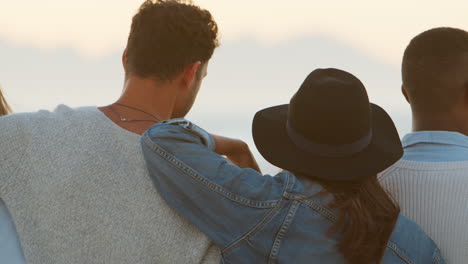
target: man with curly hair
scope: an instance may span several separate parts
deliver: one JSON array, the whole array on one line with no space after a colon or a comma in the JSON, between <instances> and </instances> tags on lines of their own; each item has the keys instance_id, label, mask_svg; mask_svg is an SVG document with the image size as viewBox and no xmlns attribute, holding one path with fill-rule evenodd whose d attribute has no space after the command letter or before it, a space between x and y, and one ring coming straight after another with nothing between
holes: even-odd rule
<instances>
[{"instance_id":1,"label":"man with curly hair","mask_svg":"<svg viewBox=\"0 0 468 264\"><path fill-rule=\"evenodd\" d=\"M74 109L60 104L53 112L43 111L33 113L15 114L0 118L0 198L5 202L18 235L24 258L9 259L8 263L159 263L219 263L219 252L204 235L169 208L155 190L147 171L139 143L141 134L151 126L160 121L185 116L192 106L207 70L208 63L218 43L217 36L218 32L217 25L208 11L189 3L172 0L151 1L147 0L133 18L127 46L123 54L122 61L125 72L125 81L122 96L114 103L104 107L85 107ZM6 259L0 255L1 264Z\"/></svg>"}]
</instances>

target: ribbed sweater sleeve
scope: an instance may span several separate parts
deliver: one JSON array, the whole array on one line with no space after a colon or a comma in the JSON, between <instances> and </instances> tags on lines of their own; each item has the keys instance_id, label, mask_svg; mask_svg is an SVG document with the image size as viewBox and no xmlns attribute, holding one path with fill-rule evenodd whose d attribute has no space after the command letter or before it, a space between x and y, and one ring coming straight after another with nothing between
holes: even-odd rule
<instances>
[{"instance_id":1,"label":"ribbed sweater sleeve","mask_svg":"<svg viewBox=\"0 0 468 264\"><path fill-rule=\"evenodd\" d=\"M400 161L392 167L378 176L383 186L396 200L402 209L402 213L416 222L430 235L440 248L443 256L447 262L457 264L468 263L468 162L426 162Z\"/></svg>"}]
</instances>

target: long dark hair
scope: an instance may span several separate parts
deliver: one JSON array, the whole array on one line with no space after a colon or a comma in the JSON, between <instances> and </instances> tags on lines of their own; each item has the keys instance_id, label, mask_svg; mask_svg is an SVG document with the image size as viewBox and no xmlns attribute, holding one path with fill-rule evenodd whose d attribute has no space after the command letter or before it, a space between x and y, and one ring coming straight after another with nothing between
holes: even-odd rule
<instances>
[{"instance_id":1,"label":"long dark hair","mask_svg":"<svg viewBox=\"0 0 468 264\"><path fill-rule=\"evenodd\" d=\"M0 116L6 115L11 113L11 108L6 101L4 97L1 88L0 90Z\"/></svg>"},{"instance_id":2,"label":"long dark hair","mask_svg":"<svg viewBox=\"0 0 468 264\"><path fill-rule=\"evenodd\" d=\"M339 232L340 236L337 247L349 264L360 264L379 263L383 257L385 249L392 233L400 211L399 207L380 185L376 176L374 176L358 182L343 182L325 181L321 180L317 181L323 186L326 191L334 196L334 200L329 207L338 209L340 213L337 221L328 231L328 235L332 235Z\"/></svg>"}]
</instances>

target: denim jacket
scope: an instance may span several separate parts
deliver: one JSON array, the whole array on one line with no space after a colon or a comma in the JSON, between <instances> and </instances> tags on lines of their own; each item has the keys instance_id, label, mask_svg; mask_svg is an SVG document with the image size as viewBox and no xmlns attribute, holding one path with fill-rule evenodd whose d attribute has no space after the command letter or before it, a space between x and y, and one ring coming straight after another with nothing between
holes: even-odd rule
<instances>
[{"instance_id":1,"label":"denim jacket","mask_svg":"<svg viewBox=\"0 0 468 264\"><path fill-rule=\"evenodd\" d=\"M275 176L263 175L251 169L241 169L214 152L215 142L209 134L189 121L182 119L175 119L155 125L146 132L142 138L142 147L149 171L158 191L167 203L206 234L222 251L222 263L296 263L317 263L326 264L347 263L336 248L338 236L327 237L326 232L337 219L336 212L326 207L331 200L330 196L316 195L322 190L321 186L305 179L300 179L291 173L284 171ZM382 263L410 263L414 264L443 263L439 250L432 240L414 222L400 215L385 252Z\"/></svg>"}]
</instances>

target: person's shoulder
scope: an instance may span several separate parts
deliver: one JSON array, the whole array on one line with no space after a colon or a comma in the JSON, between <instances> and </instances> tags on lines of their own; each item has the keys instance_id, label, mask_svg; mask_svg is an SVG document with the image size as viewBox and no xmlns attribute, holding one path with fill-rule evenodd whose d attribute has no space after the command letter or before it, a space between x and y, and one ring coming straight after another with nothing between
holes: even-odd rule
<instances>
[{"instance_id":1,"label":"person's shoulder","mask_svg":"<svg viewBox=\"0 0 468 264\"><path fill-rule=\"evenodd\" d=\"M26 131L32 120L36 114L37 113L15 113L0 117L0 133L4 136L8 134L17 134Z\"/></svg>"},{"instance_id":2,"label":"person's shoulder","mask_svg":"<svg viewBox=\"0 0 468 264\"><path fill-rule=\"evenodd\" d=\"M435 175L438 177L446 177L443 175L454 173L458 175L460 171L464 172L468 167L468 161L437 162L424 162L408 160L400 160L394 164L390 167L384 171L378 174L378 178L381 183L385 184L385 183L398 180L399 181L413 181L415 176L420 176L421 174L430 175ZM424 179L425 182L429 179Z\"/></svg>"},{"instance_id":3,"label":"person's shoulder","mask_svg":"<svg viewBox=\"0 0 468 264\"><path fill-rule=\"evenodd\" d=\"M399 243L404 242L408 244L412 243L411 239L412 240L426 240L430 242L431 240L427 234L423 231L421 227L412 220L401 214L399 216L392 235L392 239L398 240Z\"/></svg>"},{"instance_id":4,"label":"person's shoulder","mask_svg":"<svg viewBox=\"0 0 468 264\"><path fill-rule=\"evenodd\" d=\"M386 169L380 173L378 175L379 180L381 180L385 178L395 174L395 173L399 173L397 172L402 169L400 165L401 165L402 161L403 160L399 160L391 166Z\"/></svg>"},{"instance_id":5,"label":"person's shoulder","mask_svg":"<svg viewBox=\"0 0 468 264\"><path fill-rule=\"evenodd\" d=\"M411 263L434 263L440 256L440 251L435 243L424 231L418 224L403 215L399 215L398 219L388 245L395 253L401 257L411 260Z\"/></svg>"},{"instance_id":6,"label":"person's shoulder","mask_svg":"<svg viewBox=\"0 0 468 264\"><path fill-rule=\"evenodd\" d=\"M52 111L48 110L44 110L44 109L32 112L25 112L15 113L8 115L0 117L0 121L2 124L22 122L28 121L32 121L40 119L44 119L51 118L59 116L68 115L78 111L82 112L83 111L88 110L89 112L89 107L79 108L74 109L65 105L59 105Z\"/></svg>"},{"instance_id":7,"label":"person's shoulder","mask_svg":"<svg viewBox=\"0 0 468 264\"><path fill-rule=\"evenodd\" d=\"M1 134L5 136L10 135L17 135L15 136L25 135L34 131L44 131L52 129L60 129L60 127L67 127L73 124L79 124L80 120L84 120L88 123L92 122L93 117L97 121L101 120L99 116L98 109L95 107L86 107L74 108L64 105L59 105L53 110L41 110L34 112L15 113L6 116L0 117Z\"/></svg>"},{"instance_id":8,"label":"person's shoulder","mask_svg":"<svg viewBox=\"0 0 468 264\"><path fill-rule=\"evenodd\" d=\"M399 181L408 181L412 179L411 175L414 175L418 171L425 170L426 163L410 161L405 160L401 159L395 163L391 166L377 175L378 180L384 185L390 182Z\"/></svg>"},{"instance_id":9,"label":"person's shoulder","mask_svg":"<svg viewBox=\"0 0 468 264\"><path fill-rule=\"evenodd\" d=\"M36 117L39 118L60 119L64 119L68 120L73 119L86 119L92 116L96 116L99 114L99 110L95 106L81 107L75 108L65 105L61 104L56 107L53 111L41 110L36 113Z\"/></svg>"}]
</instances>

